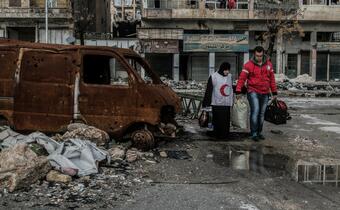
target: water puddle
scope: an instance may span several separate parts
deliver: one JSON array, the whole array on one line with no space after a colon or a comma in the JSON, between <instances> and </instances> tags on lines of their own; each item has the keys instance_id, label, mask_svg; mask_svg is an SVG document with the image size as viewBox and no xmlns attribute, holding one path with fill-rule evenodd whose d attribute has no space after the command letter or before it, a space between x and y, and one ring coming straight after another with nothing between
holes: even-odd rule
<instances>
[{"instance_id":1,"label":"water puddle","mask_svg":"<svg viewBox=\"0 0 340 210\"><path fill-rule=\"evenodd\" d=\"M298 160L295 167L291 168L287 168L289 157L278 153L271 147L268 147L257 144L248 146L228 146L225 150L211 151L211 154L213 162L221 166L229 168L240 172L249 171L273 177L284 176L289 176L299 183L305 183L320 184L326 186L339 187L340 183L340 160L324 158L326 159L312 159L308 161Z\"/></svg>"},{"instance_id":2,"label":"water puddle","mask_svg":"<svg viewBox=\"0 0 340 210\"><path fill-rule=\"evenodd\" d=\"M286 166L290 157L284 155L272 153L273 148L269 147L265 147L261 145L256 144L248 147L232 146L228 146L224 152L218 151L211 151L213 154L213 161L217 164L221 166L228 167L234 170L251 171L263 174L280 175L285 174Z\"/></svg>"}]
</instances>

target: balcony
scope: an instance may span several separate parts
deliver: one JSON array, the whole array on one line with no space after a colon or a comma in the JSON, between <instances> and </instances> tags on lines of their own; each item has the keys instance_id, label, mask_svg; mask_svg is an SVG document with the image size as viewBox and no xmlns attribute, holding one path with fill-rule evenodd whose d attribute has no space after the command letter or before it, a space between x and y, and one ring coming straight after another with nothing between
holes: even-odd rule
<instances>
[{"instance_id":1,"label":"balcony","mask_svg":"<svg viewBox=\"0 0 340 210\"><path fill-rule=\"evenodd\" d=\"M303 9L305 9L304 16L300 18L301 20L308 21L334 21L338 22L340 19L340 4L336 5L301 5L300 7Z\"/></svg>"},{"instance_id":2,"label":"balcony","mask_svg":"<svg viewBox=\"0 0 340 210\"><path fill-rule=\"evenodd\" d=\"M0 8L0 18L45 18L45 9L43 8L38 7L30 8L24 8L16 7L14 8ZM72 13L71 9L65 8L49 8L49 18L57 18L67 19L72 18Z\"/></svg>"},{"instance_id":3,"label":"balcony","mask_svg":"<svg viewBox=\"0 0 340 210\"><path fill-rule=\"evenodd\" d=\"M147 4L144 5L143 18L146 19L203 19L221 19L242 20L249 19L249 9L248 0L238 0L234 6L228 8L227 2L225 5L218 0L208 0L204 1L194 0L147 0Z\"/></svg>"}]
</instances>

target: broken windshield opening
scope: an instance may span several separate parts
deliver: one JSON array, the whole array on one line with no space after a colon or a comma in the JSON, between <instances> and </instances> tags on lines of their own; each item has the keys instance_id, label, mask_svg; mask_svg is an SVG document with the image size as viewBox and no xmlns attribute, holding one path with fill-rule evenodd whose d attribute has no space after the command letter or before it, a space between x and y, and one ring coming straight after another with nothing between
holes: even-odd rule
<instances>
[{"instance_id":1,"label":"broken windshield opening","mask_svg":"<svg viewBox=\"0 0 340 210\"><path fill-rule=\"evenodd\" d=\"M125 56L126 59L132 68L138 73L145 83L150 84L161 84L161 80L159 78L149 67L141 58Z\"/></svg>"}]
</instances>

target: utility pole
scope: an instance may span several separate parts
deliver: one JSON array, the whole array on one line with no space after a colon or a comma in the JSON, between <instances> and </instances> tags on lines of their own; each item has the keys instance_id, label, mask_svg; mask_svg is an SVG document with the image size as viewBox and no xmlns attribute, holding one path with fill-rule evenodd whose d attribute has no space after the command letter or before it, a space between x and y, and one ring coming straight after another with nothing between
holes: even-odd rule
<instances>
[{"instance_id":1,"label":"utility pole","mask_svg":"<svg viewBox=\"0 0 340 210\"><path fill-rule=\"evenodd\" d=\"M48 43L48 0L45 0L45 33L46 43Z\"/></svg>"},{"instance_id":2,"label":"utility pole","mask_svg":"<svg viewBox=\"0 0 340 210\"><path fill-rule=\"evenodd\" d=\"M122 14L122 19L125 20L125 0L121 0L122 8L121 6Z\"/></svg>"},{"instance_id":3,"label":"utility pole","mask_svg":"<svg viewBox=\"0 0 340 210\"><path fill-rule=\"evenodd\" d=\"M136 0L133 0L133 20L136 20Z\"/></svg>"}]
</instances>

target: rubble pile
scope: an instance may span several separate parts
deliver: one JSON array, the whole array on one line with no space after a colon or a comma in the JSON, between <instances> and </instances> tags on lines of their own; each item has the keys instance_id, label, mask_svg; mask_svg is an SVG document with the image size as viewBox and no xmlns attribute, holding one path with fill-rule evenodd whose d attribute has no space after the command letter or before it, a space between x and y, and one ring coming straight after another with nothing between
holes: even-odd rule
<instances>
[{"instance_id":1,"label":"rubble pile","mask_svg":"<svg viewBox=\"0 0 340 210\"><path fill-rule=\"evenodd\" d=\"M0 153L0 188L8 189L9 192L12 192L18 189L23 188L35 182L44 177L51 168L47 158L45 157L40 157L36 154L29 148L27 144L18 144L13 147L6 149Z\"/></svg>"},{"instance_id":2,"label":"rubble pile","mask_svg":"<svg viewBox=\"0 0 340 210\"><path fill-rule=\"evenodd\" d=\"M200 92L205 90L206 82L199 82L192 80L179 81L175 81L170 79L165 76L162 76L161 79L163 83L178 91L183 91L187 90L192 91L198 91Z\"/></svg>"},{"instance_id":3,"label":"rubble pile","mask_svg":"<svg viewBox=\"0 0 340 210\"><path fill-rule=\"evenodd\" d=\"M78 123L74 123L72 124L71 124L67 127L68 131L61 137L64 141L65 140L73 138L87 140L89 139L97 145L100 146L106 146L110 139L109 135L105 132L92 126L85 125L85 124Z\"/></svg>"},{"instance_id":4,"label":"rubble pile","mask_svg":"<svg viewBox=\"0 0 340 210\"><path fill-rule=\"evenodd\" d=\"M300 75L293 79L289 79L286 75L282 74L275 74L275 78L280 95L310 97L321 97L340 96L340 83L334 82L323 82L315 81L312 77L307 74ZM201 82L186 80L188 81L176 81L172 80L165 76L161 77L161 79L164 83L171 87L174 91L179 93L183 92L201 95L205 92L206 81ZM235 86L237 81L234 81Z\"/></svg>"},{"instance_id":5,"label":"rubble pile","mask_svg":"<svg viewBox=\"0 0 340 210\"><path fill-rule=\"evenodd\" d=\"M304 75L300 75L295 78L290 80L291 82L296 83L312 83L316 81L313 78L307 74L302 74Z\"/></svg>"},{"instance_id":6,"label":"rubble pile","mask_svg":"<svg viewBox=\"0 0 340 210\"><path fill-rule=\"evenodd\" d=\"M68 131L63 135L57 135L51 138L40 132L34 132L27 136L15 132L7 127L0 127L0 208L14 201L20 202L28 208L39 206L40 207L46 207L50 206L60 208L113 208L118 201L128 200L135 190L143 183L144 171L140 168L136 166L138 159L150 163L157 163L158 161L153 152L142 152L134 148L128 148L122 145L114 145L108 150L98 148L94 142L107 142L108 135L105 132L93 127L89 127L79 124L68 126Z\"/></svg>"}]
</instances>

